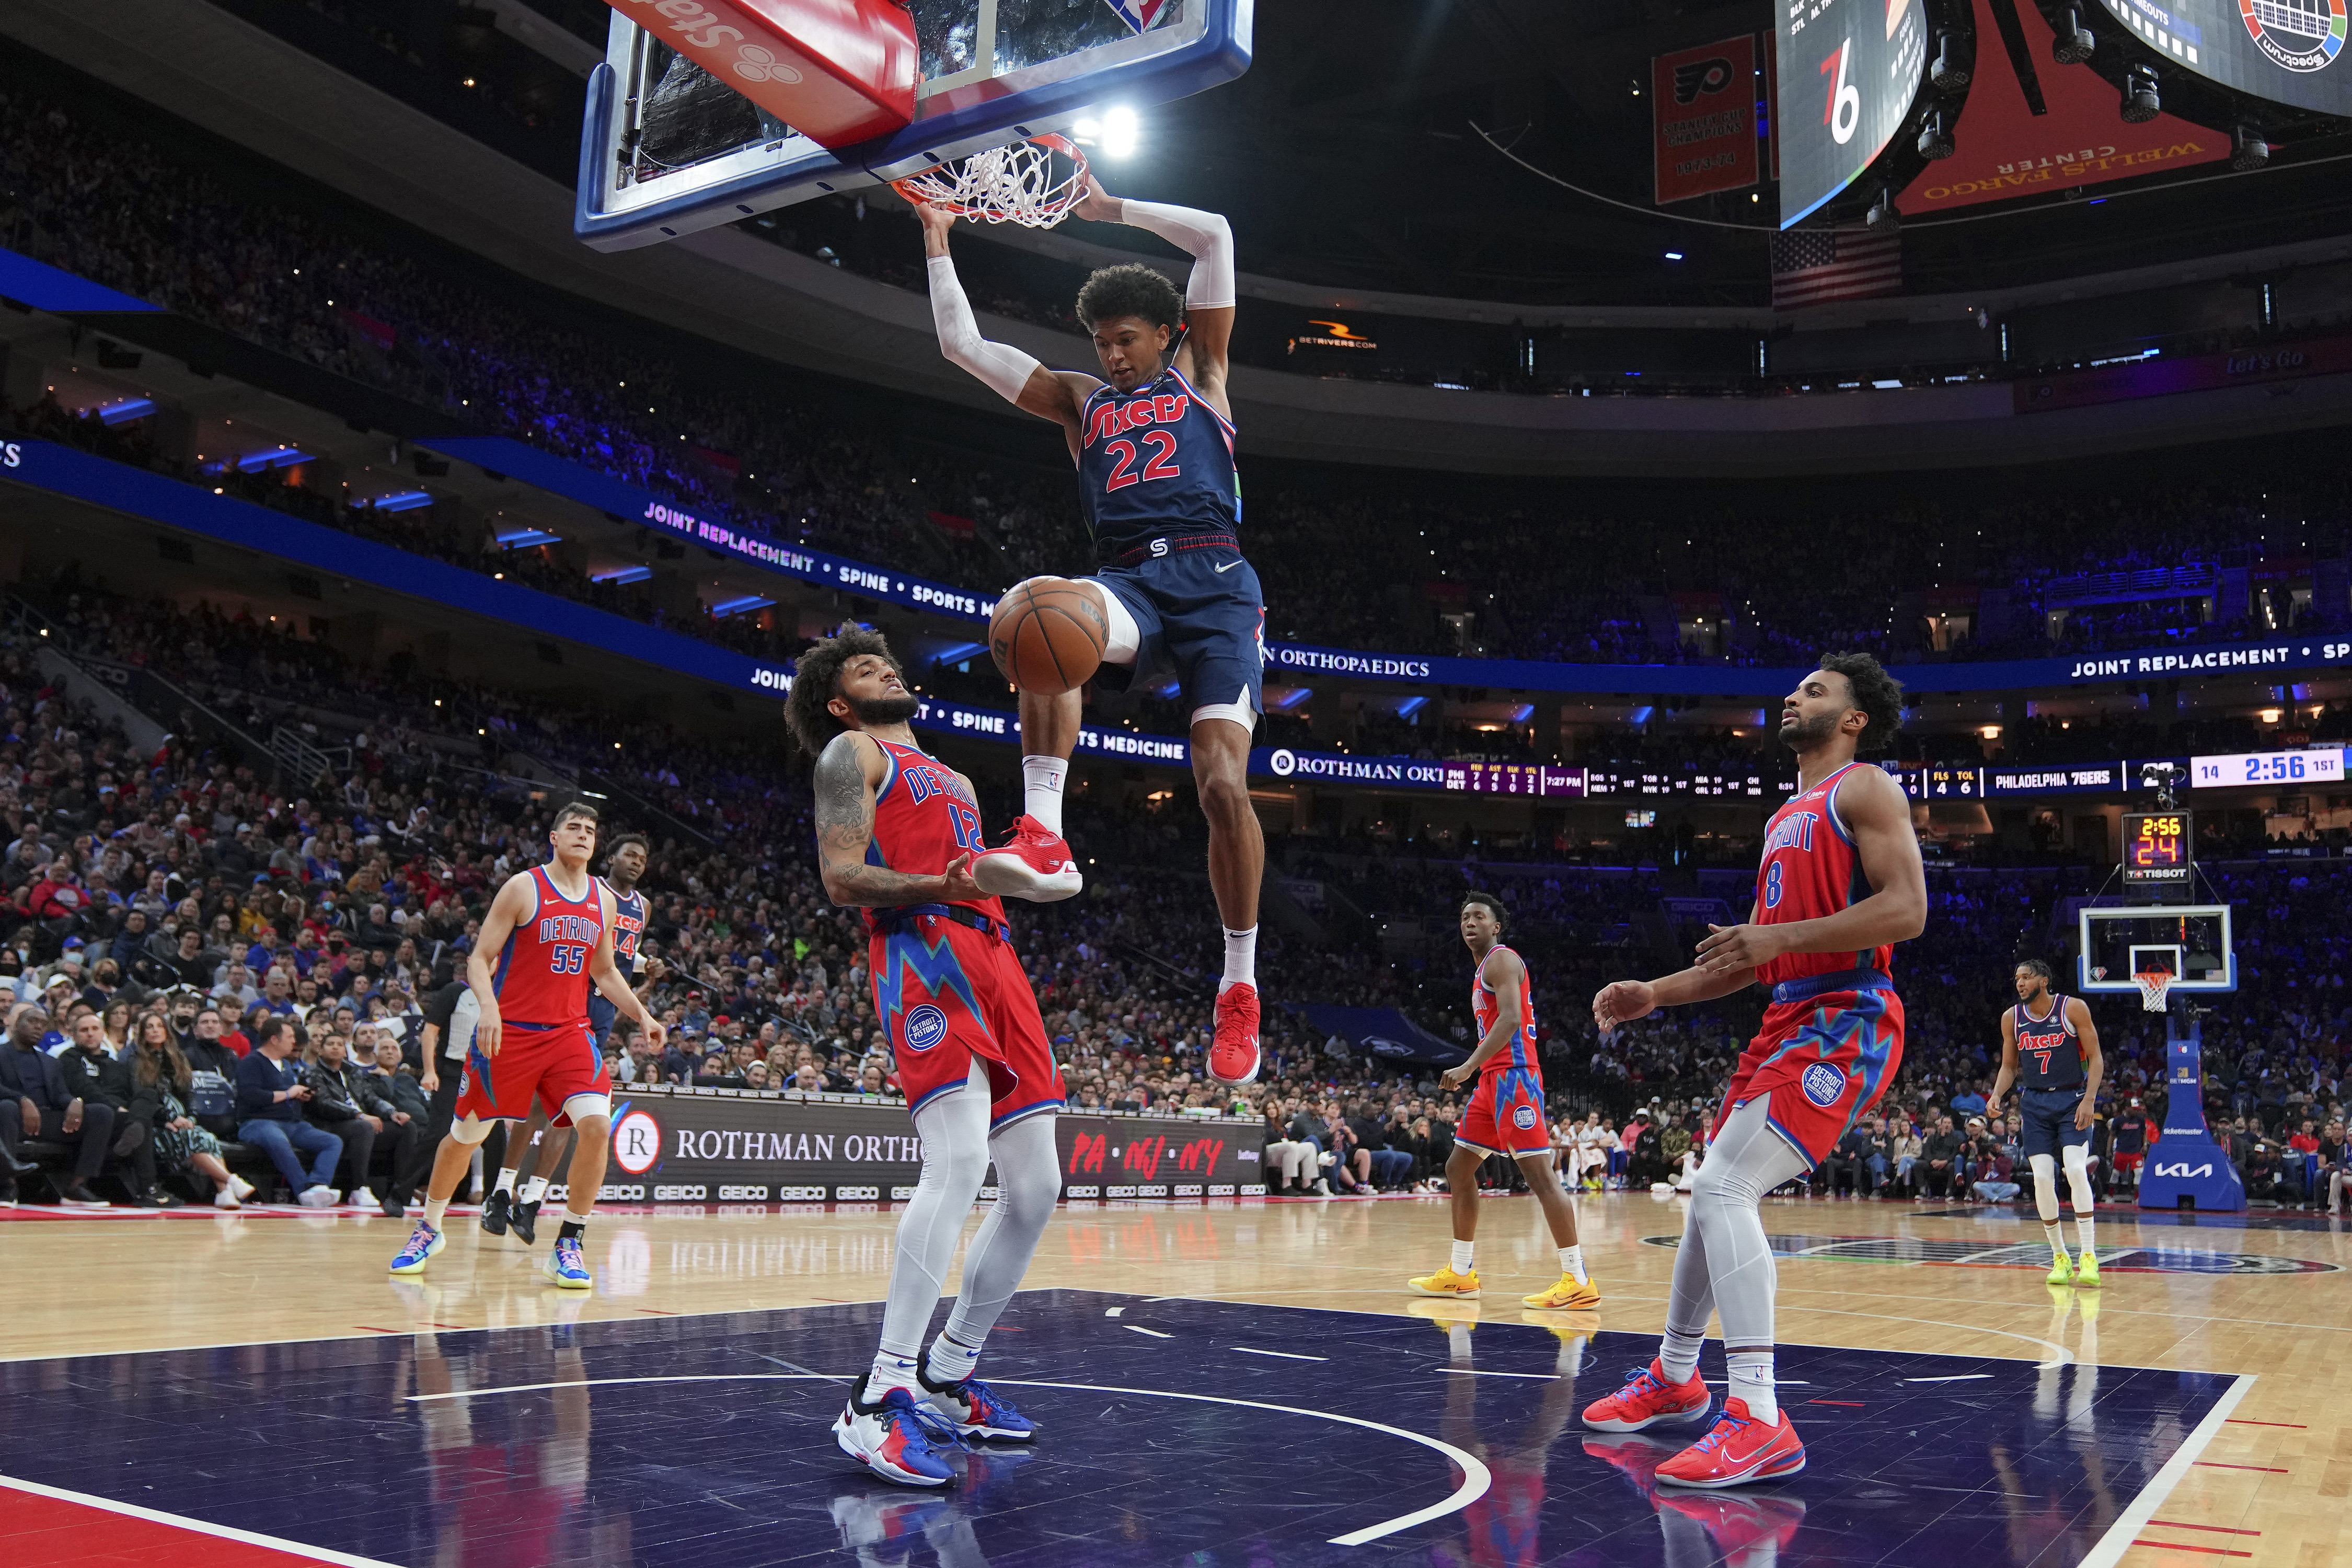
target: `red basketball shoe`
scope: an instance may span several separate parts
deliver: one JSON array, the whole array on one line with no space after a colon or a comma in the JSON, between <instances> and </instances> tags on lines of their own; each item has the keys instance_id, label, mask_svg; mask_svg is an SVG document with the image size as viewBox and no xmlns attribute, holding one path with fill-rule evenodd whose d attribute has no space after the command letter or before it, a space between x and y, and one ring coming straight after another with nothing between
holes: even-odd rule
<instances>
[{"instance_id":1,"label":"red basketball shoe","mask_svg":"<svg viewBox=\"0 0 2352 1568\"><path fill-rule=\"evenodd\" d=\"M1249 982L1236 982L1221 987L1215 1002L1216 1030L1209 1057L1209 1074L1219 1082L1233 1087L1246 1085L1257 1078L1261 1064L1259 1035L1260 1009L1256 987Z\"/></svg>"},{"instance_id":2,"label":"red basketball shoe","mask_svg":"<svg viewBox=\"0 0 2352 1568\"><path fill-rule=\"evenodd\" d=\"M1630 1374L1622 1389L1589 1405L1580 1415L1585 1426L1601 1431L1633 1432L1659 1424L1690 1422L1703 1417L1711 1405L1711 1397L1696 1371L1685 1383L1669 1383L1660 1362L1654 1358L1652 1363Z\"/></svg>"},{"instance_id":3,"label":"red basketball shoe","mask_svg":"<svg viewBox=\"0 0 2352 1568\"><path fill-rule=\"evenodd\" d=\"M992 895L1041 902L1059 901L1081 891L1085 881L1063 837L1047 830L1033 817L1024 814L1014 820L1008 842L974 857L971 872L983 890Z\"/></svg>"},{"instance_id":4,"label":"red basketball shoe","mask_svg":"<svg viewBox=\"0 0 2352 1568\"><path fill-rule=\"evenodd\" d=\"M1805 1468L1805 1450L1785 1412L1778 1415L1776 1424L1769 1426L1750 1415L1744 1399L1727 1397L1717 1425L1696 1444L1660 1465L1655 1476L1660 1484L1701 1488L1721 1488L1790 1476Z\"/></svg>"}]
</instances>

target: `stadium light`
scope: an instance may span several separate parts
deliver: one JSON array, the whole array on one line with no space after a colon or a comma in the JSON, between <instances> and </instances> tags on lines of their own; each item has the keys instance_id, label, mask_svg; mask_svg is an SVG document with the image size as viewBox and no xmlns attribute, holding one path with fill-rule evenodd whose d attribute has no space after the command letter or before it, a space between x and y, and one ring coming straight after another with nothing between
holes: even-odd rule
<instances>
[{"instance_id":1,"label":"stadium light","mask_svg":"<svg viewBox=\"0 0 2352 1568\"><path fill-rule=\"evenodd\" d=\"M1971 79L1971 73L1965 50L1952 33L1938 34L1937 52L1930 68L1930 81L1938 92L1953 93L1966 88Z\"/></svg>"},{"instance_id":2,"label":"stadium light","mask_svg":"<svg viewBox=\"0 0 2352 1568\"><path fill-rule=\"evenodd\" d=\"M656 574L650 566L635 565L604 571L592 574L592 581L601 584L622 585L648 580Z\"/></svg>"},{"instance_id":3,"label":"stadium light","mask_svg":"<svg viewBox=\"0 0 2352 1568\"><path fill-rule=\"evenodd\" d=\"M1891 187L1883 186L1877 197L1865 215L1865 226L1871 233L1890 234L1900 230L1900 214L1895 204Z\"/></svg>"},{"instance_id":4,"label":"stadium light","mask_svg":"<svg viewBox=\"0 0 2352 1568\"><path fill-rule=\"evenodd\" d=\"M1139 142L1140 121L1135 110L1126 106L1116 106L1106 111L1101 119L1100 145L1105 155L1114 159L1124 159L1135 154Z\"/></svg>"},{"instance_id":5,"label":"stadium light","mask_svg":"<svg viewBox=\"0 0 2352 1568\"><path fill-rule=\"evenodd\" d=\"M2071 5L2061 12L2054 31L2052 57L2055 63L2065 65L2083 64L2092 58L2096 47L2096 38L2082 22L2078 11Z\"/></svg>"},{"instance_id":6,"label":"stadium light","mask_svg":"<svg viewBox=\"0 0 2352 1568\"><path fill-rule=\"evenodd\" d=\"M1916 150L1921 157L1932 161L1951 158L1957 150L1949 121L1942 109L1931 110L1925 117L1916 142Z\"/></svg>"},{"instance_id":7,"label":"stadium light","mask_svg":"<svg viewBox=\"0 0 2352 1568\"><path fill-rule=\"evenodd\" d=\"M2158 78L2153 68L2144 65L2134 65L2126 73L2120 95L2120 115L2125 123L2140 124L2155 119L2162 111Z\"/></svg>"},{"instance_id":8,"label":"stadium light","mask_svg":"<svg viewBox=\"0 0 2352 1568\"><path fill-rule=\"evenodd\" d=\"M2270 149L2263 135L2258 128L2249 124L2242 124L2235 128L2231 165L2233 171L2243 173L2260 170L2266 166Z\"/></svg>"}]
</instances>

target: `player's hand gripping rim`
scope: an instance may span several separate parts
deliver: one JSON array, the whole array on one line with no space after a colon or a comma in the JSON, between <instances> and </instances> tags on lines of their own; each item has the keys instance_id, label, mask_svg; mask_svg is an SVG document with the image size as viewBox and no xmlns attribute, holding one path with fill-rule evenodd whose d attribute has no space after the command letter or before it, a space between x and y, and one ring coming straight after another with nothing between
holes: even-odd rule
<instances>
[{"instance_id":1,"label":"player's hand gripping rim","mask_svg":"<svg viewBox=\"0 0 2352 1568\"><path fill-rule=\"evenodd\" d=\"M1600 990L1593 999L1592 1011L1597 1027L1605 1034L1623 1024L1645 1017L1656 1009L1654 987L1648 982L1628 980L1612 983Z\"/></svg>"}]
</instances>

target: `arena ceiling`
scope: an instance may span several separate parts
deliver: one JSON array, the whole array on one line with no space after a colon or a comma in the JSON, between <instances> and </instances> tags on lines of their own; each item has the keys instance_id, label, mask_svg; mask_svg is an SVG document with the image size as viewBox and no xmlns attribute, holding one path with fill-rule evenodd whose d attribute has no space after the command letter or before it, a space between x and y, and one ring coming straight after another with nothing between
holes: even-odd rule
<instances>
[{"instance_id":1,"label":"arena ceiling","mask_svg":"<svg viewBox=\"0 0 2352 1568\"><path fill-rule=\"evenodd\" d=\"M1759 226L1752 233L1706 227L1652 211L1630 212L1561 189L1517 166L1482 142L1473 126L1486 127L1526 161L1601 195L1649 209L1653 169L1649 64L1654 54L1770 28L1771 7L1761 0L1370 0L1345 7L1272 4L1257 7L1255 63L1240 82L1151 111L1139 153L1103 171L1117 186L1222 209L1234 216L1247 270L1324 285L1549 304L1759 304L1769 295L1764 226L1777 218L1771 187L1678 203L1671 214ZM1998 287L2352 231L2352 184L2337 163L2296 169L2285 154L2260 176L2141 195L2117 184L2040 212L1904 232L1910 292ZM2352 151L2350 137L2297 145L2294 161Z\"/></svg>"}]
</instances>

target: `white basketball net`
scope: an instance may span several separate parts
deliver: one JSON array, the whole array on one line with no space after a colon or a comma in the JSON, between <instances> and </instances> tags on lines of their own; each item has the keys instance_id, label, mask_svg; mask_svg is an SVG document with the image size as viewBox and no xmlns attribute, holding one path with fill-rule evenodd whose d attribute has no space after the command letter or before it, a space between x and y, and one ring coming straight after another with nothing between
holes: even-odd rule
<instances>
[{"instance_id":1,"label":"white basketball net","mask_svg":"<svg viewBox=\"0 0 2352 1568\"><path fill-rule=\"evenodd\" d=\"M1082 152L1063 136L1052 134L981 152L892 183L908 201L935 206L959 216L1037 227L1053 227L1085 196L1089 168Z\"/></svg>"},{"instance_id":2,"label":"white basketball net","mask_svg":"<svg viewBox=\"0 0 2352 1568\"><path fill-rule=\"evenodd\" d=\"M2144 1010L2154 1013L2167 1012L2167 994L2175 976L2166 972L2142 972L2135 973L2134 978L2142 994Z\"/></svg>"}]
</instances>

